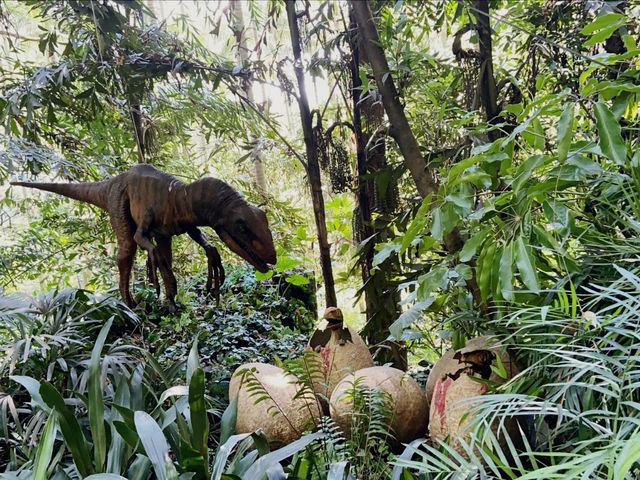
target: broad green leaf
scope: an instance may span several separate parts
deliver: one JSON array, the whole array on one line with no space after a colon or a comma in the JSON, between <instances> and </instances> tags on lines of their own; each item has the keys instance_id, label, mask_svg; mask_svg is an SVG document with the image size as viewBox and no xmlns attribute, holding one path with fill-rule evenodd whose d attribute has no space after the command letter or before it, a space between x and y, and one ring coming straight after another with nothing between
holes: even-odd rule
<instances>
[{"instance_id":1,"label":"broad green leaf","mask_svg":"<svg viewBox=\"0 0 640 480\"><path fill-rule=\"evenodd\" d=\"M180 397L183 396L187 396L189 393L189 387L185 385L177 385L165 390L161 395L158 404L164 403L168 398L176 396Z\"/></svg>"},{"instance_id":2,"label":"broad green leaf","mask_svg":"<svg viewBox=\"0 0 640 480\"><path fill-rule=\"evenodd\" d=\"M55 414L50 414L45 425L43 432L40 437L35 456L33 471L33 478L37 480L47 478L47 470L52 456L54 444L57 432L57 423Z\"/></svg>"},{"instance_id":3,"label":"broad green leaf","mask_svg":"<svg viewBox=\"0 0 640 480\"><path fill-rule=\"evenodd\" d=\"M512 183L512 186L514 193L518 194L526 185L537 168L544 164L547 159L544 155L532 155L522 162L518 167L514 175L514 179Z\"/></svg>"},{"instance_id":4,"label":"broad green leaf","mask_svg":"<svg viewBox=\"0 0 640 480\"><path fill-rule=\"evenodd\" d=\"M600 16L580 30L583 35L591 35L591 38L584 42L584 46L590 47L606 40L618 29L624 25L626 21L626 16L622 14L610 13Z\"/></svg>"},{"instance_id":5,"label":"broad green leaf","mask_svg":"<svg viewBox=\"0 0 640 480\"><path fill-rule=\"evenodd\" d=\"M434 301L434 297L430 297L426 300L417 302L399 316L392 324L389 328L390 338L396 340L401 340L405 328L407 328L416 321L422 318L422 312L427 308L432 305Z\"/></svg>"},{"instance_id":6,"label":"broad green leaf","mask_svg":"<svg viewBox=\"0 0 640 480\"><path fill-rule=\"evenodd\" d=\"M488 241L483 244L483 247L479 255L476 267L476 276L479 289L480 289L482 301L486 301L490 296L492 289L492 282L494 267L493 263L497 247L495 242Z\"/></svg>"},{"instance_id":7,"label":"broad green leaf","mask_svg":"<svg viewBox=\"0 0 640 480\"><path fill-rule=\"evenodd\" d=\"M299 259L285 255L278 255L277 260L277 264L276 262L275 268L277 272L283 272L287 270L290 270L302 264Z\"/></svg>"},{"instance_id":8,"label":"broad green leaf","mask_svg":"<svg viewBox=\"0 0 640 480\"><path fill-rule=\"evenodd\" d=\"M460 252L459 257L460 262L467 262L472 259L475 254L477 250L491 230L492 227L486 226L467 240L464 245Z\"/></svg>"},{"instance_id":9,"label":"broad green leaf","mask_svg":"<svg viewBox=\"0 0 640 480\"><path fill-rule=\"evenodd\" d=\"M255 273L255 278L260 281L266 280L270 279L273 275L274 274L273 270L270 270L264 273L260 272L256 270Z\"/></svg>"},{"instance_id":10,"label":"broad green leaf","mask_svg":"<svg viewBox=\"0 0 640 480\"><path fill-rule=\"evenodd\" d=\"M400 248L401 244L400 239L395 239L395 240L381 244L377 244L375 248L376 248L377 252L374 256L373 263L373 268L379 265L389 258L393 254L398 252Z\"/></svg>"},{"instance_id":11,"label":"broad green leaf","mask_svg":"<svg viewBox=\"0 0 640 480\"><path fill-rule=\"evenodd\" d=\"M66 405L63 398L53 385L47 382L41 382L40 390L40 394L45 402L52 408L56 415L61 432L65 440L67 446L72 455L76 467L83 477L94 473L90 455L84 435L73 410Z\"/></svg>"},{"instance_id":12,"label":"broad green leaf","mask_svg":"<svg viewBox=\"0 0 640 480\"><path fill-rule=\"evenodd\" d=\"M531 119L528 126L522 133L523 138L533 149L542 151L545 147L545 139L544 130L540 121L537 117Z\"/></svg>"},{"instance_id":13,"label":"broad green leaf","mask_svg":"<svg viewBox=\"0 0 640 480\"><path fill-rule=\"evenodd\" d=\"M39 381L31 377L25 376L13 375L9 377L9 378L23 386L27 390L31 397L33 402L40 408L47 413L51 413L51 408L42 398L40 393L40 389L41 385Z\"/></svg>"},{"instance_id":14,"label":"broad green leaf","mask_svg":"<svg viewBox=\"0 0 640 480\"><path fill-rule=\"evenodd\" d=\"M106 471L111 473L122 472L125 465L129 463L128 445L124 439L118 432L113 422L115 420L120 420L124 417L113 407L111 411L110 428L111 440L107 454L107 466ZM128 380L121 376L116 380L115 393L113 400L114 404L126 405L130 405L130 398L129 384Z\"/></svg>"},{"instance_id":15,"label":"broad green leaf","mask_svg":"<svg viewBox=\"0 0 640 480\"><path fill-rule=\"evenodd\" d=\"M560 117L557 128L557 139L558 159L561 163L566 161L573 136L574 110L575 106L574 102L569 102L565 107Z\"/></svg>"},{"instance_id":16,"label":"broad green leaf","mask_svg":"<svg viewBox=\"0 0 640 480\"><path fill-rule=\"evenodd\" d=\"M603 102L600 101L595 104L596 127L599 135L599 145L602 151L611 161L620 166L626 165L627 149L621 135L621 129L619 124L610 110Z\"/></svg>"},{"instance_id":17,"label":"broad green leaf","mask_svg":"<svg viewBox=\"0 0 640 480\"><path fill-rule=\"evenodd\" d=\"M598 17L588 24L581 29L581 34L585 35L589 35L597 31L604 29L609 28L614 25L623 25L626 20L625 15L616 13L609 13L607 14L598 16Z\"/></svg>"},{"instance_id":18,"label":"broad green leaf","mask_svg":"<svg viewBox=\"0 0 640 480\"><path fill-rule=\"evenodd\" d=\"M539 291L538 277L535 265L535 259L526 246L521 235L515 240L515 253L516 261L521 278L523 282L529 290L535 292Z\"/></svg>"},{"instance_id":19,"label":"broad green leaf","mask_svg":"<svg viewBox=\"0 0 640 480\"><path fill-rule=\"evenodd\" d=\"M448 187L452 188L457 185L464 183L470 183L474 185L479 188L488 188L491 184L492 180L490 175L483 170L477 167L473 166L466 170L463 174L453 179Z\"/></svg>"},{"instance_id":20,"label":"broad green leaf","mask_svg":"<svg viewBox=\"0 0 640 480\"><path fill-rule=\"evenodd\" d=\"M453 204L460 208L462 212L467 213L472 209L473 205L473 193L470 193L463 191L454 194L450 194L445 197L445 201Z\"/></svg>"},{"instance_id":21,"label":"broad green leaf","mask_svg":"<svg viewBox=\"0 0 640 480\"><path fill-rule=\"evenodd\" d=\"M134 426L130 426L127 422L119 420L114 420L112 423L119 435L123 438L130 448L134 449L138 448L139 442L139 437L137 433L134 429Z\"/></svg>"},{"instance_id":22,"label":"broad green leaf","mask_svg":"<svg viewBox=\"0 0 640 480\"><path fill-rule=\"evenodd\" d=\"M299 274L292 274L286 276L285 279L286 282L291 284L295 286L300 286L309 284L310 282L309 278L307 276Z\"/></svg>"},{"instance_id":23,"label":"broad green leaf","mask_svg":"<svg viewBox=\"0 0 640 480\"><path fill-rule=\"evenodd\" d=\"M104 471L106 452L107 449L106 444L107 440L104 422L104 406L102 380L101 357L102 350L113 321L113 316L105 323L100 332L93 347L89 367L88 390L88 403L87 407L94 450L94 463L96 472L100 473Z\"/></svg>"},{"instance_id":24,"label":"broad green leaf","mask_svg":"<svg viewBox=\"0 0 640 480\"><path fill-rule=\"evenodd\" d=\"M433 210L432 215L433 220L432 221L431 233L434 238L439 241L442 242L445 236L455 228L458 222L459 218L452 204L446 202Z\"/></svg>"},{"instance_id":25,"label":"broad green leaf","mask_svg":"<svg viewBox=\"0 0 640 480\"><path fill-rule=\"evenodd\" d=\"M136 411L134 416L136 429L142 445L154 468L156 475L159 480L171 480L179 478L169 454L169 446L166 440L163 432L153 418L145 412L141 411Z\"/></svg>"},{"instance_id":26,"label":"broad green leaf","mask_svg":"<svg viewBox=\"0 0 640 480\"><path fill-rule=\"evenodd\" d=\"M513 293L513 266L514 262L513 255L513 245L509 243L504 246L504 248L500 260L500 285L501 295L506 301L512 302L514 298Z\"/></svg>"},{"instance_id":27,"label":"broad green leaf","mask_svg":"<svg viewBox=\"0 0 640 480\"><path fill-rule=\"evenodd\" d=\"M402 237L399 253L404 253L418 235L423 232L428 219L428 215L431 205L432 194L428 194L423 200L416 214L411 223Z\"/></svg>"},{"instance_id":28,"label":"broad green leaf","mask_svg":"<svg viewBox=\"0 0 640 480\"><path fill-rule=\"evenodd\" d=\"M448 275L448 266L445 264L439 264L432 267L431 271L423 275L418 278L418 286L417 297L418 301L426 301L436 290L445 286Z\"/></svg>"}]
</instances>

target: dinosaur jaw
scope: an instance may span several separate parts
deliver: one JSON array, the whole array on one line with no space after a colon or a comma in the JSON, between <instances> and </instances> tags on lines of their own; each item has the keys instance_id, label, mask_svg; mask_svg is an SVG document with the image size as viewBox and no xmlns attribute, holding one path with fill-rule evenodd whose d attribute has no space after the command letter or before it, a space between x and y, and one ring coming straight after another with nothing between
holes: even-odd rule
<instances>
[{"instance_id":1,"label":"dinosaur jaw","mask_svg":"<svg viewBox=\"0 0 640 480\"><path fill-rule=\"evenodd\" d=\"M265 261L251 248L238 241L226 231L221 229L221 230L217 232L220 237L227 246L235 253L251 264L253 266L259 271L263 273L267 272L269 269L267 261ZM272 264L276 262L268 262ZM272 259L269 257L268 261Z\"/></svg>"}]
</instances>

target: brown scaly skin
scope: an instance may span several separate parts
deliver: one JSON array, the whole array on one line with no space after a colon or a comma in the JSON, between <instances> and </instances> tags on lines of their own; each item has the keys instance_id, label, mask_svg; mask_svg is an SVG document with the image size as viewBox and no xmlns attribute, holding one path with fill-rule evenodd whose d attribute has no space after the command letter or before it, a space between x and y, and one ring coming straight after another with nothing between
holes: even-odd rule
<instances>
[{"instance_id":1,"label":"brown scaly skin","mask_svg":"<svg viewBox=\"0 0 640 480\"><path fill-rule=\"evenodd\" d=\"M188 184L149 165L138 165L112 179L88 183L47 183L13 182L10 184L54 192L70 198L93 204L108 212L117 239L118 251L119 289L124 302L131 307L135 305L130 290L130 275L137 247L143 248L149 254L149 276L157 286L156 268L159 270L164 282L167 299L174 307L177 290L176 280L172 270L171 237L186 233L206 250L208 261L207 291L211 289L213 276L217 293L224 278L224 272L217 249L205 239L198 227L203 226L212 227L229 248L262 272L266 272L269 264L276 264L276 253L265 213L258 208L246 202L239 193L223 181L212 178L204 178Z\"/></svg>"}]
</instances>

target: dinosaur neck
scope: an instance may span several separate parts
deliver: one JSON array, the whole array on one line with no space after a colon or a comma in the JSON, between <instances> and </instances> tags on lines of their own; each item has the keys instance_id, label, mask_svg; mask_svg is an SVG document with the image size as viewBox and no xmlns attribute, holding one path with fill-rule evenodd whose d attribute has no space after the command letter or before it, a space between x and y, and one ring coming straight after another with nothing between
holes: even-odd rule
<instances>
[{"instance_id":1,"label":"dinosaur neck","mask_svg":"<svg viewBox=\"0 0 640 480\"><path fill-rule=\"evenodd\" d=\"M225 213L232 207L244 201L243 197L234 189L226 183L220 180L212 178L205 178L194 182L186 186L186 197L187 201L190 205L192 214L195 216L196 225L213 227L224 219Z\"/></svg>"},{"instance_id":2,"label":"dinosaur neck","mask_svg":"<svg viewBox=\"0 0 640 480\"><path fill-rule=\"evenodd\" d=\"M52 192L77 200L92 204L104 210L108 210L107 200L108 192L111 183L111 179L98 182L76 183L50 183L28 182L12 182L10 184Z\"/></svg>"}]
</instances>

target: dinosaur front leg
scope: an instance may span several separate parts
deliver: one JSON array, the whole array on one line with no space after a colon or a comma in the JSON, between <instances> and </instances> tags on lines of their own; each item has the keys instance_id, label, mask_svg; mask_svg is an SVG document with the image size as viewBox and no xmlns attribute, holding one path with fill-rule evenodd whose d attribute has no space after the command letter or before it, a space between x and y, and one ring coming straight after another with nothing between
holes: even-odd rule
<instances>
[{"instance_id":1,"label":"dinosaur front leg","mask_svg":"<svg viewBox=\"0 0 640 480\"><path fill-rule=\"evenodd\" d=\"M221 258L217 249L214 245L208 242L204 236L201 230L195 227L187 231L190 237L204 249L207 257L208 265L208 273L206 287L207 293L211 292L213 283L213 291L212 293L217 302L219 302L220 289L225 279L225 271L221 261Z\"/></svg>"}]
</instances>

